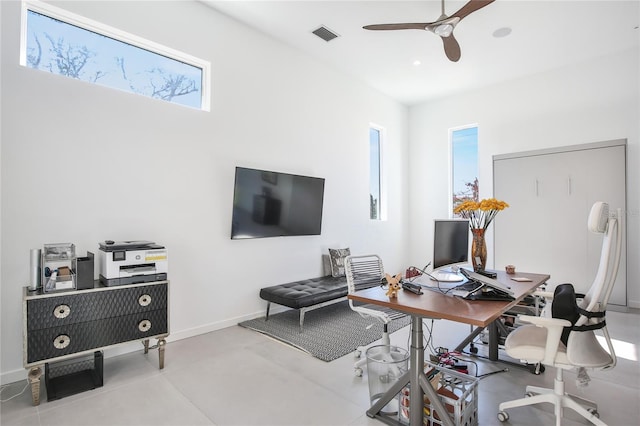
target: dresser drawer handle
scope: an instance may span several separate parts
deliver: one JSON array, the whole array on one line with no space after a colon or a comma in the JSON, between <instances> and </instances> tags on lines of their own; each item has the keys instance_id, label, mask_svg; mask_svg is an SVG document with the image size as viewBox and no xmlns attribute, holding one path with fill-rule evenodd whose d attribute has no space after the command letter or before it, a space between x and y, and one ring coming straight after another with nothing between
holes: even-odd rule
<instances>
[{"instance_id":1,"label":"dresser drawer handle","mask_svg":"<svg viewBox=\"0 0 640 426\"><path fill-rule=\"evenodd\" d=\"M150 295L146 294L141 295L138 300L139 305L144 307L150 305L152 299Z\"/></svg>"},{"instance_id":2,"label":"dresser drawer handle","mask_svg":"<svg viewBox=\"0 0 640 426\"><path fill-rule=\"evenodd\" d=\"M64 304L63 304L56 306L53 313L55 318L60 319L66 318L70 313L71 311L69 306Z\"/></svg>"},{"instance_id":3,"label":"dresser drawer handle","mask_svg":"<svg viewBox=\"0 0 640 426\"><path fill-rule=\"evenodd\" d=\"M151 327L151 321L147 320L142 320L138 325L139 330L142 332L147 332Z\"/></svg>"},{"instance_id":4,"label":"dresser drawer handle","mask_svg":"<svg viewBox=\"0 0 640 426\"><path fill-rule=\"evenodd\" d=\"M63 349L69 346L70 342L70 337L67 335L59 335L54 339L53 344L56 349Z\"/></svg>"}]
</instances>

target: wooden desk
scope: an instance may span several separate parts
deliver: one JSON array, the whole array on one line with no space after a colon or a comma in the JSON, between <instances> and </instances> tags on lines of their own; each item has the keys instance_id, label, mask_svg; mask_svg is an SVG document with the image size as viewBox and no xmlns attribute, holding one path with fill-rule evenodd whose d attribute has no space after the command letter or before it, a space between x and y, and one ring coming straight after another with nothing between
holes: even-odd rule
<instances>
[{"instance_id":1,"label":"wooden desk","mask_svg":"<svg viewBox=\"0 0 640 426\"><path fill-rule=\"evenodd\" d=\"M392 388L366 412L369 417L377 417L382 408L396 396L406 385L410 383L410 425L421 426L423 422L423 400L425 392L439 414L446 412L434 389L430 385L423 371L424 355L422 318L444 319L477 326L479 331L490 325L504 313L549 279L549 275L524 273L508 275L504 272L498 272L497 280L511 287L515 294L515 301L468 301L461 298L424 289L422 296L404 290L400 291L396 299L389 299L382 287L371 288L348 295L349 299L356 301L384 306L411 315L412 319L410 358L410 371L404 374ZM517 282L510 279L513 277L524 277L532 280L528 282ZM448 426L454 426L449 416L443 416L443 422ZM497 349L497 337L495 341Z\"/></svg>"}]
</instances>

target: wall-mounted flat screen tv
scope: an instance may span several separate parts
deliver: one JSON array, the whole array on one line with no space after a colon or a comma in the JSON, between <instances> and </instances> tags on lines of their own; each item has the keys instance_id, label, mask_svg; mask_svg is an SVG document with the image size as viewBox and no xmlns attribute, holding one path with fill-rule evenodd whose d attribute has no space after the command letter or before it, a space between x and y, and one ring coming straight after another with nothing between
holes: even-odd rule
<instances>
[{"instance_id":1,"label":"wall-mounted flat screen tv","mask_svg":"<svg viewBox=\"0 0 640 426\"><path fill-rule=\"evenodd\" d=\"M321 231L324 188L325 179L321 178L240 167L236 167L232 219L231 239L263 238L268 237L310 235L320 235Z\"/></svg>"}]
</instances>

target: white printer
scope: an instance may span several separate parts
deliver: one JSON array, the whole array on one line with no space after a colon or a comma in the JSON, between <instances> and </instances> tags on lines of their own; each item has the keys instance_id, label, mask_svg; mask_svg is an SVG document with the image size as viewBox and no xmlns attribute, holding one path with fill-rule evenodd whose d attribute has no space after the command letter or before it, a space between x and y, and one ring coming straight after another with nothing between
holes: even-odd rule
<instances>
[{"instance_id":1,"label":"white printer","mask_svg":"<svg viewBox=\"0 0 640 426\"><path fill-rule=\"evenodd\" d=\"M166 280L168 271L168 253L165 247L149 241L117 241L107 240L99 244L100 273L99 278L101 283L107 286L111 286L138 283Z\"/></svg>"}]
</instances>

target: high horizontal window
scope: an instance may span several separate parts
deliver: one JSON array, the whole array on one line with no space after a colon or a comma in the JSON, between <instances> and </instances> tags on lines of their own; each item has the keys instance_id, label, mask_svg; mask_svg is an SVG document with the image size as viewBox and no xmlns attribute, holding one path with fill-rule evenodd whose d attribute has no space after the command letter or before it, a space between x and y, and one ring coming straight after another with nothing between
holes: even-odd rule
<instances>
[{"instance_id":1,"label":"high horizontal window","mask_svg":"<svg viewBox=\"0 0 640 426\"><path fill-rule=\"evenodd\" d=\"M20 64L24 66L161 100L208 111L209 107L209 62L202 60L83 17L41 2L30 1L23 3L23 11Z\"/></svg>"}]
</instances>

